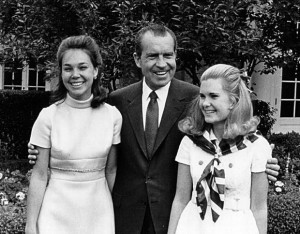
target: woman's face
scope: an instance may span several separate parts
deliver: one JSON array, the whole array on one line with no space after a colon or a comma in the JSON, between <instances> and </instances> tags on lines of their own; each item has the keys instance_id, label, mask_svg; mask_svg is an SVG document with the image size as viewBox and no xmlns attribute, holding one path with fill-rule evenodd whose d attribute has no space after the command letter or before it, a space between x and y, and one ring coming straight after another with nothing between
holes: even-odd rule
<instances>
[{"instance_id":1,"label":"woman's face","mask_svg":"<svg viewBox=\"0 0 300 234\"><path fill-rule=\"evenodd\" d=\"M216 79L211 79L205 80L201 82L200 91L200 108L204 116L206 122L211 124L215 127L224 127L225 122L230 112L234 105L233 101L230 98L227 91L223 89L223 82L221 78Z\"/></svg>"},{"instance_id":2,"label":"woman's face","mask_svg":"<svg viewBox=\"0 0 300 234\"><path fill-rule=\"evenodd\" d=\"M68 49L65 53L62 59L62 69L61 73L63 82L68 92L71 97L77 100L87 100L91 95L91 91L93 80L98 75L98 69L94 67L88 54L84 50L78 49Z\"/></svg>"}]
</instances>

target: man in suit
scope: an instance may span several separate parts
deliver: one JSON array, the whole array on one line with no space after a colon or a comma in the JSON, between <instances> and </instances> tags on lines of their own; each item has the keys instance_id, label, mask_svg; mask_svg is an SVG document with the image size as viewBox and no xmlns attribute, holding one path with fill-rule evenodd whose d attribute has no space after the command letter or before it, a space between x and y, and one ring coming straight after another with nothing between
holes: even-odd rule
<instances>
[{"instance_id":1,"label":"man in suit","mask_svg":"<svg viewBox=\"0 0 300 234\"><path fill-rule=\"evenodd\" d=\"M162 25L151 25L140 30L136 37L136 50L134 57L137 66L141 68L144 80L111 93L109 97L109 103L116 106L122 114L123 122L121 133L121 141L118 159L118 166L114 189L112 194L114 203L115 211L116 233L122 234L153 233L166 233L173 199L175 193L177 172L177 164L174 159L183 135L179 131L177 125L178 121L183 118L185 109L188 104L199 92L199 87L187 83L173 78L176 70L176 37L172 31ZM150 100L149 95L152 91L156 91L159 113L159 126L152 152L147 152L145 134L146 110Z\"/></svg>"},{"instance_id":2,"label":"man in suit","mask_svg":"<svg viewBox=\"0 0 300 234\"><path fill-rule=\"evenodd\" d=\"M118 234L166 234L167 230L172 202L175 194L177 174L177 165L175 158L183 134L177 128L178 121L184 117L187 104L199 93L199 87L175 79L177 42L174 33L165 26L154 24L143 28L137 33L134 57L136 64L141 70L144 77L141 81L113 92L109 96L109 103L116 106L122 114L123 122L121 133L121 142L119 146L118 165L114 188L112 194L114 205L116 232ZM146 136L147 107L151 101L149 95L154 90L157 96L158 128L153 140ZM276 158L271 163L268 173L276 176L279 169ZM148 145L151 139L154 143L149 151ZM36 154L36 151L29 150L29 154ZM30 155L29 159L36 158Z\"/></svg>"}]
</instances>

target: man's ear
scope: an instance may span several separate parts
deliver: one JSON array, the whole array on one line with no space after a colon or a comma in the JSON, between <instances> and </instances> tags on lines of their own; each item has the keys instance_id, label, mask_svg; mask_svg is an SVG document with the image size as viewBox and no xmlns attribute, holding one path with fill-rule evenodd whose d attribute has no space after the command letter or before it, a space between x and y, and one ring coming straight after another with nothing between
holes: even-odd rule
<instances>
[{"instance_id":1,"label":"man's ear","mask_svg":"<svg viewBox=\"0 0 300 234\"><path fill-rule=\"evenodd\" d=\"M133 54L133 56L137 67L141 68L140 62L140 58L135 51Z\"/></svg>"}]
</instances>

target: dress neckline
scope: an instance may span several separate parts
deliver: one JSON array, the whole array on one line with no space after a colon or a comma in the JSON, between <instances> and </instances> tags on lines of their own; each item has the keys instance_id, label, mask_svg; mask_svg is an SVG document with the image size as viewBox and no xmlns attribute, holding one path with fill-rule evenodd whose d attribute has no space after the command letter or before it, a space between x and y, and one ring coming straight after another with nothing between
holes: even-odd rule
<instances>
[{"instance_id":1,"label":"dress neckline","mask_svg":"<svg viewBox=\"0 0 300 234\"><path fill-rule=\"evenodd\" d=\"M93 98L93 94L86 100L80 101L82 100L77 100L73 98L67 93L67 95L65 101L66 104L71 107L79 109L83 109L91 107L91 102Z\"/></svg>"}]
</instances>

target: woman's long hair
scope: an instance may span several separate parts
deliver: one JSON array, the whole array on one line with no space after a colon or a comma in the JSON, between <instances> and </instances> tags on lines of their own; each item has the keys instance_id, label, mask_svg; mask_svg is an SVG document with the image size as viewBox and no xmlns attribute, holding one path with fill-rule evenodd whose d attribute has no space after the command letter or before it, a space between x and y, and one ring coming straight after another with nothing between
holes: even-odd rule
<instances>
[{"instance_id":1,"label":"woman's long hair","mask_svg":"<svg viewBox=\"0 0 300 234\"><path fill-rule=\"evenodd\" d=\"M241 73L239 69L235 67L229 65L223 64L218 64L209 68L203 73L201 77L200 82L210 79L223 79L223 86L224 90L228 92L230 98L235 104L233 108L230 112L225 122L224 129L224 133L223 138L229 138L234 139L236 136L248 134L251 131L255 131L259 122L259 118L253 116L253 109L251 100L249 92L244 82L241 77ZM204 121L204 116L200 108L200 99L198 96L192 103L188 112L187 117L179 122L179 129L183 132L187 134L198 135L202 134L203 130L209 125Z\"/></svg>"},{"instance_id":2,"label":"woman's long hair","mask_svg":"<svg viewBox=\"0 0 300 234\"><path fill-rule=\"evenodd\" d=\"M63 57L68 50L73 49L78 49L82 50L89 56L91 61L94 68L98 68L98 73L97 78L93 80L92 89L93 98L91 104L91 108L96 108L105 101L107 97L107 93L105 89L101 86L101 82L100 78L101 74L102 60L99 47L93 38L89 36L85 35L78 36L72 36L65 39L61 42L57 52L58 74L58 82L57 89L52 92L51 99L51 103L54 103L58 101L62 101L66 98L67 90L63 83L61 73L62 75L62 63Z\"/></svg>"}]
</instances>

